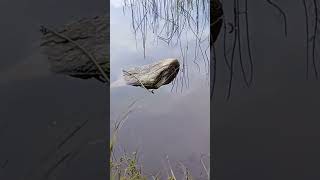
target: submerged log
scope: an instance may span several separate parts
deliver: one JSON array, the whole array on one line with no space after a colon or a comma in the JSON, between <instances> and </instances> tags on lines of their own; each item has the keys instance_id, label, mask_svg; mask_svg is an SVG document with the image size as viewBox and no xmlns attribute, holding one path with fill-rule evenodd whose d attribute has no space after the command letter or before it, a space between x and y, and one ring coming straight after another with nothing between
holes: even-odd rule
<instances>
[{"instance_id":1,"label":"submerged log","mask_svg":"<svg viewBox=\"0 0 320 180\"><path fill-rule=\"evenodd\" d=\"M52 72L71 76L84 79L95 78L103 82L109 81L109 59L108 54L109 50L108 23L109 22L106 16L98 16L93 18L85 18L66 25L60 29L55 31L46 27L42 27L41 32L43 33L41 46L44 48L44 54L48 57L50 68Z\"/></svg>"},{"instance_id":2,"label":"submerged log","mask_svg":"<svg viewBox=\"0 0 320 180\"><path fill-rule=\"evenodd\" d=\"M179 69L180 65L178 60L176 59L165 59L158 62L147 65L146 65L139 67L132 68L127 70L123 70L123 75L124 79L128 85L137 86L141 86L147 89L157 89L162 86L171 83L175 78L179 71Z\"/></svg>"}]
</instances>

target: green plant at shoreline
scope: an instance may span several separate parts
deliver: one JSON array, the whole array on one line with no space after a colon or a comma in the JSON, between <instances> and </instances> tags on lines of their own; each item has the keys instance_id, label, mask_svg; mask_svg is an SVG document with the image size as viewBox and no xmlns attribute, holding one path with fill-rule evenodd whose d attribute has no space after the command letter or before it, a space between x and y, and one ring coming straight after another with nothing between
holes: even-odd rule
<instances>
[{"instance_id":1,"label":"green plant at shoreline","mask_svg":"<svg viewBox=\"0 0 320 180\"><path fill-rule=\"evenodd\" d=\"M123 113L123 114L119 119L119 120L114 123L114 125L111 136L110 143L110 175L111 175L110 179L113 180L147 180L147 177L142 174L142 170L138 166L138 159L137 152L134 152L130 155L126 154L122 155L119 159L115 157L115 150L114 150L117 143L117 139L119 130L120 130L127 119L131 111L132 113L133 107L137 101L134 101L134 102L130 104L127 111Z\"/></svg>"}]
</instances>

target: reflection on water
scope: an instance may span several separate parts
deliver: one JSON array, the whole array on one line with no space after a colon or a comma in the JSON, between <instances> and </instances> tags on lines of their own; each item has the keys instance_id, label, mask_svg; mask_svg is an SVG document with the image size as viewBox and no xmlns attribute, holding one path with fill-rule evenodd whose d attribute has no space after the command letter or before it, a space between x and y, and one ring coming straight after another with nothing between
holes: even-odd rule
<instances>
[{"instance_id":1,"label":"reflection on water","mask_svg":"<svg viewBox=\"0 0 320 180\"><path fill-rule=\"evenodd\" d=\"M143 169L149 173L156 173L161 169L165 169L165 155L167 155L176 170L176 162L180 161L190 169L195 177L206 176L200 161L201 154L209 154L210 141L209 102L209 86L207 64L203 61L194 62L196 44L195 37L188 31L185 32L189 38L181 38L181 44L174 46L161 41L156 40L152 35L152 31L148 31L148 36L145 43L145 52L141 44L142 40L133 33L130 15L124 14L121 7L118 3L116 6L111 6L110 27L111 76L110 78L116 88L111 88L111 121L115 121L122 113L126 111L130 103L137 99L139 100L121 130L118 141L119 145L116 153L120 154L124 151L129 152L136 151L138 147L140 154L140 159L143 164ZM139 87L121 86L121 70L152 63L166 58L177 58L184 67L178 74L187 72L187 75L177 77L175 83L161 87L152 94ZM209 25L203 33L208 33ZM182 85L182 81L188 82Z\"/></svg>"},{"instance_id":2,"label":"reflection on water","mask_svg":"<svg viewBox=\"0 0 320 180\"><path fill-rule=\"evenodd\" d=\"M2 15L0 19L4 26L0 30L2 36L0 57L1 61L0 76L0 115L0 138L1 142L0 155L0 180L16 179L37 180L47 172L51 172L47 179L101 179L105 179L105 143L89 144L105 137L108 113L106 104L107 96L106 87L99 82L92 80L83 80L61 75L52 74L49 70L47 58L40 53L40 39L39 24L48 24L57 27L81 17L91 17L105 13L106 1L91 2L79 0L64 1L60 0L54 2L50 1L31 0L27 2L13 1L0 1ZM57 151L58 144L74 131L77 126L88 120L86 125L78 131ZM57 162L66 154L70 154L70 158L56 166Z\"/></svg>"}]
</instances>

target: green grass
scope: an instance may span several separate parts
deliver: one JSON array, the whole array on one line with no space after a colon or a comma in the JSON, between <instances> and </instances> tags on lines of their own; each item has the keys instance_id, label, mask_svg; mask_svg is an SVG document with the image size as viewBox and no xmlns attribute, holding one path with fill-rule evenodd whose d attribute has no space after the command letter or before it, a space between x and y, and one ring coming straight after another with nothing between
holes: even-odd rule
<instances>
[{"instance_id":1,"label":"green grass","mask_svg":"<svg viewBox=\"0 0 320 180\"><path fill-rule=\"evenodd\" d=\"M119 130L120 130L127 119L129 114L132 110L133 107L137 101L134 101L128 108L128 110L122 114L122 116L115 122L114 127L112 131L110 142L110 172L111 176L110 179L113 180L147 180L147 177L143 175L141 168L138 167L138 159L137 152L134 152L130 154L124 154L120 157L117 158L114 151L116 144L117 146L117 141Z\"/></svg>"}]
</instances>

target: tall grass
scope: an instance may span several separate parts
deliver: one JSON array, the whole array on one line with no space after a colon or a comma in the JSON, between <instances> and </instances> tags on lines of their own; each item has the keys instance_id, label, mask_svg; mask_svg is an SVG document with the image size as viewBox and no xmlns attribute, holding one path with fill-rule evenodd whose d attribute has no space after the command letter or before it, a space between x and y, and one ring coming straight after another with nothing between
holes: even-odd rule
<instances>
[{"instance_id":1,"label":"tall grass","mask_svg":"<svg viewBox=\"0 0 320 180\"><path fill-rule=\"evenodd\" d=\"M110 145L110 177L111 180L145 180L149 179L158 180L177 180L177 172L173 168L170 161L168 156L166 156L164 165L164 169L155 174L150 173L146 172L143 168L143 162L139 162L139 153L140 152L136 151L129 153L123 150L123 154L115 153L115 149L117 148L118 143L118 139L119 133L125 123L128 119L129 115L134 109L134 107L138 100L134 100L129 106L125 112L114 122L113 127L111 132ZM179 168L182 172L182 175L180 179L190 180L194 179L190 171L182 162L178 162L177 164ZM201 163L206 174L207 179L209 180L210 176L209 171L205 164L204 160L205 156L201 156Z\"/></svg>"}]
</instances>

